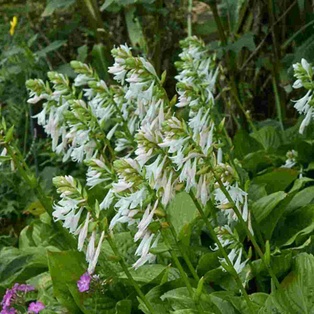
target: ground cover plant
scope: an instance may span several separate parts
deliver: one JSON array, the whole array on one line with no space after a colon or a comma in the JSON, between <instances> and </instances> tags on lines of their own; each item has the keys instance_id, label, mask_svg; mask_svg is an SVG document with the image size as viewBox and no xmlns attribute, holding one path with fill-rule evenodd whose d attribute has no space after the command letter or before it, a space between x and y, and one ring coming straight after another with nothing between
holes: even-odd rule
<instances>
[{"instance_id":1,"label":"ground cover plant","mask_svg":"<svg viewBox=\"0 0 314 314\"><path fill-rule=\"evenodd\" d=\"M7 111L3 114L0 129L0 163L6 174L5 181L15 175L22 188L21 199L29 197L27 208L21 207L34 216L14 231L17 235L3 236L1 242L0 281L1 313L269 313L311 313L313 309L313 283L311 276L314 267L313 244L314 221L313 212L313 88L313 66L308 58L291 59L293 99L289 110L300 116L288 121L282 98L279 73L280 61L274 50L275 68L270 77L276 119L257 121L258 108L251 113L249 104L254 83L246 89L247 80L240 81L240 72L233 72L253 48L251 34L244 39L221 39L219 46L208 45L198 36L193 36L192 14L187 16L187 37L181 41L168 75L154 55L147 53L151 44L129 35L134 48L127 44L116 45L109 56L103 51L106 62L101 67L78 60L71 61L66 71L48 71L46 80L42 75L26 77L27 103L37 129L42 131L42 143L35 143L34 137L27 153L19 137L20 129L14 126ZM230 15L227 23L218 13L216 1L209 1L219 35L245 32L242 26L236 27ZM106 1L101 9L111 8L115 14L125 14L127 28L132 29L127 16L136 12L121 1ZM242 25L244 17L240 13L250 2L236 2L238 6L238 22ZM256 67L259 76L255 83L265 75L265 69ZM269 16L276 16L275 6L269 5ZM188 2L187 11L192 13L193 3ZM298 1L300 10L306 6L306 2ZM138 33L141 23L133 19ZM141 9L148 10L147 4L144 0ZM269 36L276 42L276 33ZM156 3L157 7L164 8L163 3ZM14 33L14 18L10 27Z\"/></svg>"}]
</instances>

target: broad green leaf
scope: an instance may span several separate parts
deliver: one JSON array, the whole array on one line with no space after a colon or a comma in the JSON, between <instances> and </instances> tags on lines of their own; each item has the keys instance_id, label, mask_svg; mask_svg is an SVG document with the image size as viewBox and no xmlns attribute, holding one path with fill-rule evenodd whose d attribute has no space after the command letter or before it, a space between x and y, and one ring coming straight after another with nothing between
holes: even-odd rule
<instances>
[{"instance_id":1,"label":"broad green leaf","mask_svg":"<svg viewBox=\"0 0 314 314\"><path fill-rule=\"evenodd\" d=\"M296 179L293 185L293 186L289 192L290 192L290 193L301 189L305 185L310 182L313 182L314 180L310 178L306 177L304 177Z\"/></svg>"},{"instance_id":2,"label":"broad green leaf","mask_svg":"<svg viewBox=\"0 0 314 314\"><path fill-rule=\"evenodd\" d=\"M197 267L197 272L201 275L203 275L207 272L220 266L220 264L218 258L220 255L219 251L217 251L213 252L207 253L200 258Z\"/></svg>"},{"instance_id":3,"label":"broad green leaf","mask_svg":"<svg viewBox=\"0 0 314 314\"><path fill-rule=\"evenodd\" d=\"M132 301L130 300L122 300L118 302L117 302L116 306L116 310L115 314L130 314L132 310Z\"/></svg>"},{"instance_id":4,"label":"broad green leaf","mask_svg":"<svg viewBox=\"0 0 314 314\"><path fill-rule=\"evenodd\" d=\"M132 276L135 280L136 281L141 284L146 283L158 283L156 284L160 283L154 281L165 271L167 267L159 264L154 264L152 265L144 265L140 267L136 270L133 269L129 269L130 272ZM120 278L123 279L128 279L128 277L124 274L126 273L121 273Z\"/></svg>"},{"instance_id":5,"label":"broad green leaf","mask_svg":"<svg viewBox=\"0 0 314 314\"><path fill-rule=\"evenodd\" d=\"M275 242L277 246L286 246L290 245L300 237L304 237L313 232L314 230L314 204L310 204L300 208L289 214L282 217L278 223L276 228L274 231L272 238Z\"/></svg>"},{"instance_id":6,"label":"broad green leaf","mask_svg":"<svg viewBox=\"0 0 314 314\"><path fill-rule=\"evenodd\" d=\"M236 158L242 159L247 155L253 152L260 150L262 147L260 143L258 142L248 134L245 130L241 129L235 134L235 135L233 139L234 149L234 153Z\"/></svg>"},{"instance_id":7,"label":"broad green leaf","mask_svg":"<svg viewBox=\"0 0 314 314\"><path fill-rule=\"evenodd\" d=\"M314 309L314 298L313 300L314 282L312 276L314 272L314 257L312 254L302 253L295 257L295 263L293 271L288 274L282 282L281 285L282 289L276 290L266 301L265 305L259 313L313 313Z\"/></svg>"},{"instance_id":8,"label":"broad green leaf","mask_svg":"<svg viewBox=\"0 0 314 314\"><path fill-rule=\"evenodd\" d=\"M46 248L42 247L36 247L20 249L15 248L11 247L6 247L1 250L0 254L1 258L0 267L0 285L8 287L9 286L16 282L23 282L43 272L47 271L48 267L46 252Z\"/></svg>"},{"instance_id":9,"label":"broad green leaf","mask_svg":"<svg viewBox=\"0 0 314 314\"><path fill-rule=\"evenodd\" d=\"M271 214L271 213L278 204L286 197L286 193L281 191L274 193L261 198L257 201L252 204L252 212L257 223L259 223L269 215Z\"/></svg>"},{"instance_id":10,"label":"broad green leaf","mask_svg":"<svg viewBox=\"0 0 314 314\"><path fill-rule=\"evenodd\" d=\"M177 194L173 200L170 204L167 210L169 222L174 226L177 236L185 237L183 233L190 228L186 228L191 225L194 220L198 217L198 211L192 199L189 194L185 192L180 192L182 193Z\"/></svg>"},{"instance_id":11,"label":"broad green leaf","mask_svg":"<svg viewBox=\"0 0 314 314\"><path fill-rule=\"evenodd\" d=\"M288 205L286 211L287 213L292 212L297 209L301 207L305 206L312 203L314 198L314 186L310 186L310 187L304 189L300 191L296 194Z\"/></svg>"},{"instance_id":12,"label":"broad green leaf","mask_svg":"<svg viewBox=\"0 0 314 314\"><path fill-rule=\"evenodd\" d=\"M294 193L289 193L272 211L270 216L266 217L266 219L262 220L259 225L259 228L265 236L265 240L270 240L272 236L272 234L278 222L282 216L283 215L287 212L287 207L293 198L296 192L292 192Z\"/></svg>"},{"instance_id":13,"label":"broad green leaf","mask_svg":"<svg viewBox=\"0 0 314 314\"><path fill-rule=\"evenodd\" d=\"M278 130L271 126L266 126L251 134L251 136L261 144L266 151L273 151L277 149L281 144L282 142L281 137Z\"/></svg>"},{"instance_id":14,"label":"broad green leaf","mask_svg":"<svg viewBox=\"0 0 314 314\"><path fill-rule=\"evenodd\" d=\"M281 168L277 168L265 174L255 177L252 181L253 184L266 184L266 191L269 193L273 193L279 191L283 191L296 179L298 175L298 171L293 169Z\"/></svg>"},{"instance_id":15,"label":"broad green leaf","mask_svg":"<svg viewBox=\"0 0 314 314\"><path fill-rule=\"evenodd\" d=\"M85 261L84 254L80 253L76 251L64 251L62 252L48 252L49 272L50 272L53 284L54 293L59 302L65 307L73 314L80 313L80 307L82 307L83 299L79 292L77 288L77 282L81 275L86 272L87 267Z\"/></svg>"},{"instance_id":16,"label":"broad green leaf","mask_svg":"<svg viewBox=\"0 0 314 314\"><path fill-rule=\"evenodd\" d=\"M84 45L80 47L77 50L77 52L78 54L76 59L81 62L85 62L86 59L88 55L88 46L86 45Z\"/></svg>"},{"instance_id":17,"label":"broad green leaf","mask_svg":"<svg viewBox=\"0 0 314 314\"><path fill-rule=\"evenodd\" d=\"M265 188L266 184L250 184L248 191L248 196L249 200L256 201L265 196L267 196L267 193Z\"/></svg>"}]
</instances>

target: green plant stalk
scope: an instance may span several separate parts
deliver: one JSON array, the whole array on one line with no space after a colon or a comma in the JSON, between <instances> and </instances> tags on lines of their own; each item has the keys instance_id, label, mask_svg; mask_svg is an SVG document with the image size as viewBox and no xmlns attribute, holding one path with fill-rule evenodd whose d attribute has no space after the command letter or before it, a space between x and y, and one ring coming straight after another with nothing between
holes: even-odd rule
<instances>
[{"instance_id":1,"label":"green plant stalk","mask_svg":"<svg viewBox=\"0 0 314 314\"><path fill-rule=\"evenodd\" d=\"M40 186L38 181L26 164L19 150L15 147L5 142L4 146L6 147L8 154L12 159L13 162L20 174L22 178L34 191L38 199L41 203L51 218L53 219L52 212L53 212L52 207L48 198ZM55 222L54 224L59 231L63 234L70 248L73 249L77 247L76 243L74 239L62 225L60 222Z\"/></svg>"},{"instance_id":2,"label":"green plant stalk","mask_svg":"<svg viewBox=\"0 0 314 314\"><path fill-rule=\"evenodd\" d=\"M140 286L138 284L134 279L131 274L126 263L125 262L123 258L120 254L118 249L111 234L107 234L109 235L106 237L109 244L115 255L119 258L119 262L123 270L128 278L132 284L138 295L141 299L147 308L152 314L156 313L153 307L144 294L141 290Z\"/></svg>"},{"instance_id":3,"label":"green plant stalk","mask_svg":"<svg viewBox=\"0 0 314 314\"><path fill-rule=\"evenodd\" d=\"M272 82L273 88L275 95L275 100L277 115L279 121L281 126L282 131L283 129L283 111L281 107L281 105L280 96L278 92L279 81L278 72L279 74L280 60L280 47L278 43L274 27L271 27L271 31L273 46L272 44L273 54L274 69L272 75ZM274 25L275 23L274 5L273 0L268 0L268 12L270 19L271 25Z\"/></svg>"},{"instance_id":4,"label":"green plant stalk","mask_svg":"<svg viewBox=\"0 0 314 314\"><path fill-rule=\"evenodd\" d=\"M183 258L187 265L193 277L196 281L199 281L200 279L193 266L189 257L180 243L176 240L176 236L174 228L172 225L172 224L169 223L171 232L179 249L180 253L181 253Z\"/></svg>"},{"instance_id":5,"label":"green plant stalk","mask_svg":"<svg viewBox=\"0 0 314 314\"><path fill-rule=\"evenodd\" d=\"M187 19L187 23L188 37L191 37L192 35L192 10L193 0L188 0L188 6Z\"/></svg>"},{"instance_id":6,"label":"green plant stalk","mask_svg":"<svg viewBox=\"0 0 314 314\"><path fill-rule=\"evenodd\" d=\"M277 278L272 269L271 265L265 260L264 255L261 249L250 230L249 229L240 212L229 193L218 176L213 169L212 164L211 166L211 170L213 174L221 189L227 198L237 216L247 235L249 239L252 243L257 253L265 265L268 272L274 282L275 285L277 289L280 289L280 284Z\"/></svg>"},{"instance_id":7,"label":"green plant stalk","mask_svg":"<svg viewBox=\"0 0 314 314\"><path fill-rule=\"evenodd\" d=\"M206 226L212 237L217 244L220 251L226 261L228 265L233 271L231 274L234 278L236 282L246 301L251 313L253 314L254 313L253 309L253 305L245 289L239 276L229 258L228 255L225 250L218 238L216 232L215 232L213 227L210 223L205 214L201 206L192 191L190 191L190 195L193 201L199 212L201 217L205 223Z\"/></svg>"},{"instance_id":8,"label":"green plant stalk","mask_svg":"<svg viewBox=\"0 0 314 314\"><path fill-rule=\"evenodd\" d=\"M272 83L275 96L276 109L278 118L279 120L280 126L282 131L284 131L283 120L282 116L281 103L277 87L276 76L275 72L272 77Z\"/></svg>"},{"instance_id":9,"label":"green plant stalk","mask_svg":"<svg viewBox=\"0 0 314 314\"><path fill-rule=\"evenodd\" d=\"M193 299L194 295L194 293L191 285L189 281L189 279L180 262L176 255L174 254L173 250L169 250L169 252L175 264L178 269L185 284L192 299ZM170 247L171 247L168 240L168 236L164 229L163 231L162 229L162 234L166 244L167 245ZM203 313L203 312L198 302L195 302L195 304L199 312L199 313Z\"/></svg>"}]
</instances>

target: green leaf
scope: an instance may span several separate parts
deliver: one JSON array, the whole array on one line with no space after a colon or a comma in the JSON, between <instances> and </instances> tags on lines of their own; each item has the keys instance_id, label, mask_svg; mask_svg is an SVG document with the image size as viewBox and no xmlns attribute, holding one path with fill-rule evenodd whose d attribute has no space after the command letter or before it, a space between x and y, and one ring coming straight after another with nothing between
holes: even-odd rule
<instances>
[{"instance_id":1,"label":"green leaf","mask_svg":"<svg viewBox=\"0 0 314 314\"><path fill-rule=\"evenodd\" d=\"M250 51L251 51L255 50L256 46L254 42L254 35L252 32L248 32L241 36L238 40L233 43L226 46L225 48L234 52L237 54L244 48L246 48Z\"/></svg>"},{"instance_id":2,"label":"green leaf","mask_svg":"<svg viewBox=\"0 0 314 314\"><path fill-rule=\"evenodd\" d=\"M189 194L185 192L180 192L182 193L177 194L170 204L167 211L168 215L169 222L171 223L174 228L179 239L181 239L189 233L189 228L194 220L198 217L198 210Z\"/></svg>"},{"instance_id":3,"label":"green leaf","mask_svg":"<svg viewBox=\"0 0 314 314\"><path fill-rule=\"evenodd\" d=\"M298 175L298 171L293 169L281 168L277 168L272 171L262 175L258 176L253 179L253 184L266 184L266 191L269 193L273 193L279 191L283 191L296 179Z\"/></svg>"},{"instance_id":4,"label":"green leaf","mask_svg":"<svg viewBox=\"0 0 314 314\"><path fill-rule=\"evenodd\" d=\"M100 8L100 11L102 11L106 10L109 6L115 2L117 1L114 0L106 0Z\"/></svg>"},{"instance_id":5,"label":"green leaf","mask_svg":"<svg viewBox=\"0 0 314 314\"><path fill-rule=\"evenodd\" d=\"M286 197L286 193L281 191L274 193L266 196L253 203L252 208L252 212L257 223L259 223L267 217L282 200Z\"/></svg>"},{"instance_id":6,"label":"green leaf","mask_svg":"<svg viewBox=\"0 0 314 314\"><path fill-rule=\"evenodd\" d=\"M45 8L44 12L42 13L42 17L46 17L51 15L58 9L64 9L68 7L76 2L76 0L48 0L47 6Z\"/></svg>"},{"instance_id":7,"label":"green leaf","mask_svg":"<svg viewBox=\"0 0 314 314\"><path fill-rule=\"evenodd\" d=\"M139 20L138 15L134 13L136 13L136 7L131 5L127 7L125 7L125 19L130 40L133 47L138 47L146 54L148 51L147 45L142 27Z\"/></svg>"},{"instance_id":8,"label":"green leaf","mask_svg":"<svg viewBox=\"0 0 314 314\"><path fill-rule=\"evenodd\" d=\"M249 133L242 129L240 129L235 135L233 140L235 157L241 160L242 159L247 155L256 151L260 150L262 147L260 143L258 142L248 134Z\"/></svg>"},{"instance_id":9,"label":"green leaf","mask_svg":"<svg viewBox=\"0 0 314 314\"><path fill-rule=\"evenodd\" d=\"M302 253L296 257L293 271L287 275L281 284L282 289L276 290L266 301L265 306L261 309L260 313L270 314L273 313L313 313L314 309L314 301L313 296L314 286L314 282L310 274L314 274L314 257L312 254Z\"/></svg>"},{"instance_id":10,"label":"green leaf","mask_svg":"<svg viewBox=\"0 0 314 314\"><path fill-rule=\"evenodd\" d=\"M103 44L94 44L93 48L91 53L93 58L92 64L101 78L106 79L104 80L108 79L108 75L107 68L108 70L110 60L108 58L105 47Z\"/></svg>"},{"instance_id":11,"label":"green leaf","mask_svg":"<svg viewBox=\"0 0 314 314\"><path fill-rule=\"evenodd\" d=\"M197 268L197 272L202 276L203 275L207 272L220 266L220 264L218 258L220 255L219 251L217 251L213 252L207 253L200 258Z\"/></svg>"},{"instance_id":12,"label":"green leaf","mask_svg":"<svg viewBox=\"0 0 314 314\"><path fill-rule=\"evenodd\" d=\"M49 270L52 279L53 285L54 293L59 302L65 307L72 313L80 313L80 309L83 305L83 300L82 296L79 292L76 285L77 281L80 277L86 270L86 265L85 261L84 254L80 253L76 251L65 251L61 252L48 252Z\"/></svg>"},{"instance_id":13,"label":"green leaf","mask_svg":"<svg viewBox=\"0 0 314 314\"><path fill-rule=\"evenodd\" d=\"M314 196L314 186L310 186L310 187L304 189L300 191L296 194L288 205L286 211L287 213L292 212L297 209L301 207L305 206L313 202Z\"/></svg>"},{"instance_id":14,"label":"green leaf","mask_svg":"<svg viewBox=\"0 0 314 314\"><path fill-rule=\"evenodd\" d=\"M266 126L251 134L251 136L259 142L263 147L266 151L275 151L282 143L281 137L279 135L279 131L273 127L271 126Z\"/></svg>"},{"instance_id":15,"label":"green leaf","mask_svg":"<svg viewBox=\"0 0 314 314\"><path fill-rule=\"evenodd\" d=\"M155 282L156 279L166 270L167 266L162 265L158 264L155 264L151 265L144 265L135 270L133 269L129 269L130 272L135 281L141 284L146 283L154 283L159 284L159 281ZM124 279L128 279L128 277L124 274L126 273L121 273L119 277L119 278Z\"/></svg>"},{"instance_id":16,"label":"green leaf","mask_svg":"<svg viewBox=\"0 0 314 314\"><path fill-rule=\"evenodd\" d=\"M116 313L114 314L130 314L132 310L132 301L130 300L122 300L118 302L117 301L116 308Z\"/></svg>"},{"instance_id":17,"label":"green leaf","mask_svg":"<svg viewBox=\"0 0 314 314\"><path fill-rule=\"evenodd\" d=\"M88 55L88 46L86 45L84 45L80 47L77 50L77 52L78 54L76 59L81 62L85 62L86 59Z\"/></svg>"},{"instance_id":18,"label":"green leaf","mask_svg":"<svg viewBox=\"0 0 314 314\"><path fill-rule=\"evenodd\" d=\"M37 57L45 57L46 54L50 52L54 51L58 49L62 46L68 41L65 40L56 40L41 50L35 53L39 56Z\"/></svg>"},{"instance_id":19,"label":"green leaf","mask_svg":"<svg viewBox=\"0 0 314 314\"><path fill-rule=\"evenodd\" d=\"M272 239L278 247L290 245L299 238L303 238L314 231L314 204L310 204L300 208L296 210L288 215L282 217L278 223L273 235Z\"/></svg>"}]
</instances>

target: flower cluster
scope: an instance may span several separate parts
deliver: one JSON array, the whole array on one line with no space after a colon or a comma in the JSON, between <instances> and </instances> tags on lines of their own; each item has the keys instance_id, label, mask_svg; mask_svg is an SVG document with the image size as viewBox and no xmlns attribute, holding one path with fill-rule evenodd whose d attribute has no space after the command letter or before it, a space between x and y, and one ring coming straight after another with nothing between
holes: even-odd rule
<instances>
[{"instance_id":1,"label":"flower cluster","mask_svg":"<svg viewBox=\"0 0 314 314\"><path fill-rule=\"evenodd\" d=\"M36 289L32 286L27 284L21 284L15 283L11 289L7 289L5 294L1 302L2 309L0 313L3 314L13 314L18 313L16 309L15 310L15 305L21 306L25 306L26 304L26 294ZM32 313L36 314L41 313L39 312L45 308L45 307L43 303L39 301L35 301L37 302L31 302L28 306L28 313Z\"/></svg>"},{"instance_id":2,"label":"flower cluster","mask_svg":"<svg viewBox=\"0 0 314 314\"><path fill-rule=\"evenodd\" d=\"M300 99L296 101L294 107L300 114L304 114L305 116L300 126L299 131L302 135L303 134L305 127L308 126L311 120L314 116L313 105L313 93L314 85L312 80L313 76L313 69L312 65L308 63L305 59L301 59L301 63L297 63L293 65L294 71L294 76L298 79L293 83L293 88L297 89L303 87L308 90L306 94Z\"/></svg>"},{"instance_id":3,"label":"flower cluster","mask_svg":"<svg viewBox=\"0 0 314 314\"><path fill-rule=\"evenodd\" d=\"M95 210L92 212L88 204L88 196L86 190L82 188L81 184L71 176L66 176L64 177L54 177L53 182L57 189L57 191L60 195L61 199L58 203L54 204L54 209L53 216L55 221L62 220L65 228L69 229L70 233L78 235L78 250L82 252L85 243L88 237L86 252L86 259L89 264L88 269L89 273L93 273L97 263L105 233L102 230L98 240L98 224L94 222L99 222L99 213L100 209L96 202Z\"/></svg>"},{"instance_id":4,"label":"flower cluster","mask_svg":"<svg viewBox=\"0 0 314 314\"><path fill-rule=\"evenodd\" d=\"M238 220L225 194L214 177L218 174L229 195L237 206L245 221L249 221L249 215L246 192L240 188L236 172L229 164L223 162L223 147L226 141L222 131L224 121L218 121L215 115L214 100L215 84L219 69L215 65L215 57L210 55L203 42L193 36L182 42L181 60L176 65L179 72L177 78L178 103L176 97L170 101L162 85L165 77L159 78L150 62L141 57L133 57L130 47L123 45L111 51L115 61L109 70L117 84L109 86L99 78L92 68L85 64L75 61L70 63L77 74L72 87L66 77L53 73L48 74L53 88L39 80L28 81L31 98L29 102L43 101L43 111L37 115L38 121L52 137L54 151L64 154L64 161L70 157L75 161L84 162L88 167L86 174L86 186L90 189L100 186L104 192L103 196L92 204L85 189L72 176L56 177L54 182L61 199L54 206L53 219L62 221L65 228L78 237L78 250L84 250L89 264L88 272L82 276L78 284L79 291L87 291L99 256L105 232L114 232L117 225L123 223L134 233L134 240L138 245L135 255L139 258L132 267L137 268L146 263L155 261L156 257L150 252L162 239L160 228L169 204L177 192L184 191L194 194L200 205L205 207L212 200L226 215L228 224L231 229ZM230 259L241 266L242 250L231 248ZM176 110L188 112L188 120L179 117Z\"/></svg>"}]
</instances>

